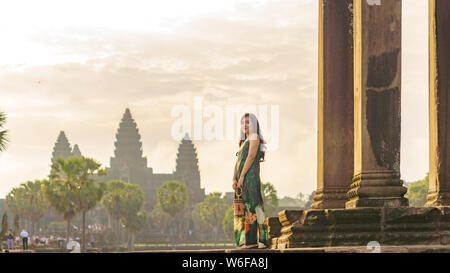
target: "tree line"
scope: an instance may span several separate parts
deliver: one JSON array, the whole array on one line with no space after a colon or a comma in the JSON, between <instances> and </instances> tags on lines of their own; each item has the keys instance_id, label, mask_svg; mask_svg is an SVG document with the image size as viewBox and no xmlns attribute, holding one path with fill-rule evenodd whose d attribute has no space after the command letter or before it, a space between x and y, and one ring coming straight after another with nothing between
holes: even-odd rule
<instances>
[{"instance_id":1,"label":"tree line","mask_svg":"<svg viewBox=\"0 0 450 273\"><path fill-rule=\"evenodd\" d=\"M149 215L143 208L144 202L144 193L138 185L118 180L106 182L97 182L98 178L106 174L106 170L101 168L101 164L90 158L75 158L58 159L52 164L49 179L29 181L11 190L6 197L6 203L8 210L14 214L14 234L19 233L19 218L25 219L31 222L33 235L36 225L51 208L66 221L66 239L70 238L71 232L71 221L79 214L82 218L82 251L86 252L86 216L88 212L94 209L99 205L103 206L110 217L118 221L130 234L128 242L129 249L133 249L136 234L145 228L148 224L149 219L162 230L172 230L175 235L179 233L175 220L187 207L189 197L186 186L182 183L177 181L168 181L159 188L157 193L158 201ZM226 197L217 191L207 195L203 201L195 205L191 215L195 228L199 234L205 234L212 233L215 241L221 228L224 234L232 239L233 234L233 210L227 203ZM264 202L266 217L271 216L279 206L293 206L309 208L313 200L314 192L307 196L299 192L296 198L286 197L279 199L275 188L270 182L260 184ZM428 175L423 179L409 184L407 196L411 206L421 206L425 205L428 186ZM7 130L0 130L0 153L5 150L9 141ZM5 212L2 218L2 228L0 232L0 239L4 236L8 228L8 216ZM5 125L6 115L0 111L0 129Z\"/></svg>"}]
</instances>

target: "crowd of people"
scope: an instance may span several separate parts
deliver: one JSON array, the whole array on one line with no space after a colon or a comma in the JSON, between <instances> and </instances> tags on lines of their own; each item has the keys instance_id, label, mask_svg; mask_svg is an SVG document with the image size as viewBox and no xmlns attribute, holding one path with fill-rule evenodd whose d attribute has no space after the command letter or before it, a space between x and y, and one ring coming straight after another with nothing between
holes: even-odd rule
<instances>
[{"instance_id":1,"label":"crowd of people","mask_svg":"<svg viewBox=\"0 0 450 273\"><path fill-rule=\"evenodd\" d=\"M14 236L14 232L10 229L6 235L7 239L7 250L8 252L18 247L14 246L20 246L23 250L28 250L29 245L38 246L48 246L51 242L56 242L58 247L63 248L66 244L66 238L58 235L49 235L51 236L43 235L38 235L40 234L30 236L28 232L25 229L21 231L19 235ZM94 246L94 241L92 237L89 243L88 241L89 246ZM79 237L74 238L70 237L69 240L81 241Z\"/></svg>"}]
</instances>

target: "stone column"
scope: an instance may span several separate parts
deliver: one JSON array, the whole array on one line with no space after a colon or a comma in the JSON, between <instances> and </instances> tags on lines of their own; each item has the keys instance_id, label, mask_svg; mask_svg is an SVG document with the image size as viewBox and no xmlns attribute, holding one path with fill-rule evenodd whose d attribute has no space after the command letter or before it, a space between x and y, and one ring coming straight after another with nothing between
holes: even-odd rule
<instances>
[{"instance_id":1,"label":"stone column","mask_svg":"<svg viewBox=\"0 0 450 273\"><path fill-rule=\"evenodd\" d=\"M319 209L345 208L346 194L352 181L353 171L353 23L353 13L352 8L353 0L320 0L319 5L319 75L318 152L317 190L312 208Z\"/></svg>"},{"instance_id":2,"label":"stone column","mask_svg":"<svg viewBox=\"0 0 450 273\"><path fill-rule=\"evenodd\" d=\"M401 115L401 31L402 0L386 0L376 1L354 0L354 121L354 173L353 182L348 193L349 200L346 204L346 208L367 207L387 207L408 206L408 201L404 196L406 190L400 178L400 149Z\"/></svg>"},{"instance_id":3,"label":"stone column","mask_svg":"<svg viewBox=\"0 0 450 273\"><path fill-rule=\"evenodd\" d=\"M430 128L429 135L429 164L429 184L428 201L426 206L450 206L450 96L449 92L450 80L450 0L429 0L429 78L429 124Z\"/></svg>"}]
</instances>

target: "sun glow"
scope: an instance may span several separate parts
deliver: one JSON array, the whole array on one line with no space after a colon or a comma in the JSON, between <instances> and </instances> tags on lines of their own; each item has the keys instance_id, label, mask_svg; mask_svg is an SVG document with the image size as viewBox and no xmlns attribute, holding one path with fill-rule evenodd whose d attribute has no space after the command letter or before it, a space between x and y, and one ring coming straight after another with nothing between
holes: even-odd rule
<instances>
[{"instance_id":1,"label":"sun glow","mask_svg":"<svg viewBox=\"0 0 450 273\"><path fill-rule=\"evenodd\" d=\"M13 0L0 2L0 32L2 36L0 46L0 69L15 70L35 65L54 64L64 62L75 62L84 61L90 57L77 54L64 54L57 45L59 39L64 36L79 40L88 40L90 35L82 35L86 31L112 31L138 33L172 32L174 28L203 16L213 16L217 12L233 11L236 4L245 2L241 0L163 0L98 0L94 1L82 0L74 1L46 0L36 1ZM48 39L53 39L54 46L47 45Z\"/></svg>"}]
</instances>

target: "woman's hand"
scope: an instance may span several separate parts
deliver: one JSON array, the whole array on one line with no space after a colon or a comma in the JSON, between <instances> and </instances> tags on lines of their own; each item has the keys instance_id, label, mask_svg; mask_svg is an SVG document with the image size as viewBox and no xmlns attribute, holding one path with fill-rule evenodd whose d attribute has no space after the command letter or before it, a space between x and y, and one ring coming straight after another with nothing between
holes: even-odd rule
<instances>
[{"instance_id":1,"label":"woman's hand","mask_svg":"<svg viewBox=\"0 0 450 273\"><path fill-rule=\"evenodd\" d=\"M239 179L238 183L237 184L238 188L242 188L243 186L244 181L244 177L242 175Z\"/></svg>"},{"instance_id":2,"label":"woman's hand","mask_svg":"<svg viewBox=\"0 0 450 273\"><path fill-rule=\"evenodd\" d=\"M235 178L233 178L233 182L232 187L234 191L235 189L235 192L238 188L238 183Z\"/></svg>"}]
</instances>

